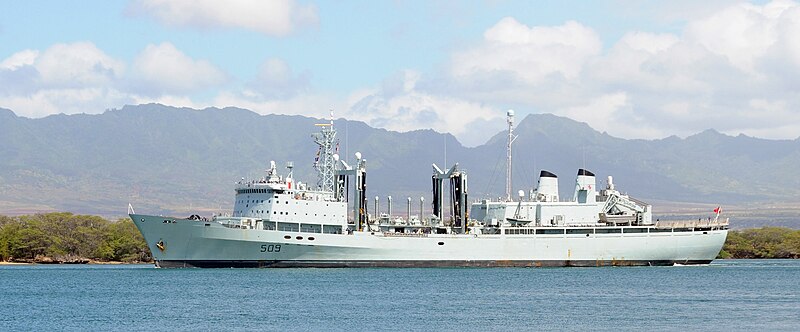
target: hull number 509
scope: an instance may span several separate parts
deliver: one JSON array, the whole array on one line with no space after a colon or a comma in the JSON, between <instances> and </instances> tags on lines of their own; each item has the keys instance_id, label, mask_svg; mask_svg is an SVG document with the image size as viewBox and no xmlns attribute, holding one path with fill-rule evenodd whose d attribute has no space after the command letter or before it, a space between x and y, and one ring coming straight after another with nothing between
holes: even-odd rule
<instances>
[{"instance_id":1,"label":"hull number 509","mask_svg":"<svg viewBox=\"0 0 800 332\"><path fill-rule=\"evenodd\" d=\"M261 248L260 252L280 252L281 250L281 245L270 245L264 244L259 248Z\"/></svg>"}]
</instances>

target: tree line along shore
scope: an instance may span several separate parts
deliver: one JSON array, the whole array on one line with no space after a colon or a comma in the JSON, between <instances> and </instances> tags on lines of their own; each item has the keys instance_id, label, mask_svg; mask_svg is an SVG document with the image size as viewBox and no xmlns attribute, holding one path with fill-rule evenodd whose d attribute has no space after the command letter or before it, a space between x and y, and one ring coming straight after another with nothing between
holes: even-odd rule
<instances>
[{"instance_id":1,"label":"tree line along shore","mask_svg":"<svg viewBox=\"0 0 800 332\"><path fill-rule=\"evenodd\" d=\"M141 234L130 219L126 218L112 221L96 216L80 215L64 212L58 212L10 217L0 215L0 261L5 262L32 263L62 263L71 264L98 263L137 263L152 262L152 256ZM800 230L780 227L763 227L730 231L719 258L800 258Z\"/></svg>"},{"instance_id":2,"label":"tree line along shore","mask_svg":"<svg viewBox=\"0 0 800 332\"><path fill-rule=\"evenodd\" d=\"M0 216L0 261L26 263L56 263L74 264L119 262L128 263L151 262L152 256L141 234L130 219L126 218L115 221L110 221L98 216L80 215L62 212L11 217Z\"/></svg>"}]
</instances>

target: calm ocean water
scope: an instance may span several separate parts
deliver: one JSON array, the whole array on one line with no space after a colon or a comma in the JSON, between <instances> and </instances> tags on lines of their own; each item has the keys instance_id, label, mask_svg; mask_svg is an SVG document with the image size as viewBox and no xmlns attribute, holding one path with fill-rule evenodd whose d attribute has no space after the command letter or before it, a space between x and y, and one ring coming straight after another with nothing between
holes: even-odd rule
<instances>
[{"instance_id":1,"label":"calm ocean water","mask_svg":"<svg viewBox=\"0 0 800 332\"><path fill-rule=\"evenodd\" d=\"M136 330L159 331L184 330L616 330L749 330L753 331L800 330L800 260L719 260L708 266L597 268L571 268L333 269L154 269L152 265L26 266L0 266L0 331L39 330Z\"/></svg>"}]
</instances>

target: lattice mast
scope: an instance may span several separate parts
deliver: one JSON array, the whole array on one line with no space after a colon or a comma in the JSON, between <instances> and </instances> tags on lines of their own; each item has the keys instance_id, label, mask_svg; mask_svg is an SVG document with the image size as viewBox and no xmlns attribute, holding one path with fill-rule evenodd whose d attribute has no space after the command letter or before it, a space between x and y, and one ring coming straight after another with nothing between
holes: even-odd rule
<instances>
[{"instance_id":1,"label":"lattice mast","mask_svg":"<svg viewBox=\"0 0 800 332\"><path fill-rule=\"evenodd\" d=\"M320 132L311 134L319 148L315 160L314 167L318 172L318 180L317 185L319 190L332 193L334 191L335 171L335 163L334 156L338 147L338 142L336 139L336 132L333 126L333 111L330 110L330 123L315 124L321 127Z\"/></svg>"},{"instance_id":2,"label":"lattice mast","mask_svg":"<svg viewBox=\"0 0 800 332\"><path fill-rule=\"evenodd\" d=\"M508 133L507 150L507 159L506 182L506 201L512 201L512 144L516 137L515 138L513 134L514 116L514 110L508 110L507 113Z\"/></svg>"}]
</instances>

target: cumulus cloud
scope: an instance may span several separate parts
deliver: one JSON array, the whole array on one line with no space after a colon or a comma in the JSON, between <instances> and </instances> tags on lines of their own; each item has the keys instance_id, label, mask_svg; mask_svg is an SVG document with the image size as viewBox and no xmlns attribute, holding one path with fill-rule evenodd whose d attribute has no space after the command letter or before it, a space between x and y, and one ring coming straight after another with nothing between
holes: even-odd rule
<instances>
[{"instance_id":1,"label":"cumulus cloud","mask_svg":"<svg viewBox=\"0 0 800 332\"><path fill-rule=\"evenodd\" d=\"M484 40L476 47L453 54L449 68L449 73L454 82L466 88L480 92L487 81L500 80L513 83L511 85L528 87L549 84L555 81L575 79L580 75L583 65L602 50L601 40L592 29L573 21L555 27L529 27L510 17L502 19L484 33ZM521 95L514 98L520 100L529 100L527 96ZM506 100L512 96L504 94L501 98ZM481 98L490 97L481 94Z\"/></svg>"},{"instance_id":2,"label":"cumulus cloud","mask_svg":"<svg viewBox=\"0 0 800 332\"><path fill-rule=\"evenodd\" d=\"M255 79L249 84L250 90L245 92L251 96L264 99L287 99L306 91L309 85L310 79L310 74L306 72L299 74L295 74L288 64L284 60L277 58L268 58L261 66Z\"/></svg>"},{"instance_id":3,"label":"cumulus cloud","mask_svg":"<svg viewBox=\"0 0 800 332\"><path fill-rule=\"evenodd\" d=\"M663 45L645 53L631 46L631 38L623 38L612 49L593 65L585 79L600 90L616 89L628 92L635 116L632 126L620 125L609 132L626 137L629 130L646 124L655 129L650 137L657 137L675 133L686 135L711 127L734 134L739 133L763 132L765 128L781 127L787 120L800 126L800 114L796 111L800 105L800 99L785 83L786 73L798 73L799 67L790 64L795 57L788 48L797 39L780 33L780 28L797 22L800 17L797 4L793 2L776 1L760 6L748 4L737 4L702 18L689 22L682 36L643 34L638 39L642 42ZM771 104L786 105L781 113L774 109L756 108L753 99L767 101ZM797 138L797 132L777 131L766 136L774 138ZM782 63L779 71L769 69L776 63Z\"/></svg>"},{"instance_id":4,"label":"cumulus cloud","mask_svg":"<svg viewBox=\"0 0 800 332\"><path fill-rule=\"evenodd\" d=\"M274 0L270 1L250 0L232 0L226 1L204 0L137 0L132 3L128 9L131 14L149 16L166 25L182 27L191 27L207 29L216 28L241 28L256 31L271 36L284 36L290 34L298 28L317 24L318 20L317 9L314 5L303 5L291 0Z\"/></svg>"},{"instance_id":5,"label":"cumulus cloud","mask_svg":"<svg viewBox=\"0 0 800 332\"><path fill-rule=\"evenodd\" d=\"M17 69L24 66L31 66L39 55L39 51L35 50L23 50L12 55L0 62L0 70L5 70L9 71Z\"/></svg>"},{"instance_id":6,"label":"cumulus cloud","mask_svg":"<svg viewBox=\"0 0 800 332\"><path fill-rule=\"evenodd\" d=\"M123 74L124 66L122 62L112 58L96 47L92 42L78 42L70 44L56 44L50 47L36 58L34 65L38 72L43 83L49 86L64 87L76 87L105 84L110 84Z\"/></svg>"},{"instance_id":7,"label":"cumulus cloud","mask_svg":"<svg viewBox=\"0 0 800 332\"><path fill-rule=\"evenodd\" d=\"M800 7L793 1L775 1L763 5L735 4L689 21L681 34L666 34L632 30L607 48L603 48L601 40L592 28L573 21L554 26L529 26L510 17L504 18L486 30L480 44L453 52L445 75L423 77L418 92L432 91L441 98L449 97L501 108L510 104L522 115L533 112L548 112L571 117L617 136L632 138L658 138L674 134L687 135L712 127L728 133L757 133L772 138L795 138L800 127L800 96L796 92L800 71L800 40L795 35L800 27ZM772 132L768 128L783 128Z\"/></svg>"},{"instance_id":8,"label":"cumulus cloud","mask_svg":"<svg viewBox=\"0 0 800 332\"><path fill-rule=\"evenodd\" d=\"M460 138L465 145L477 145L496 132L488 131L485 135L476 132L475 128L471 124L494 120L502 123L503 111L478 103L472 102L459 98L437 95L417 89L417 83L420 78L420 74L414 71L405 70L388 79L382 84L382 88L371 91L361 91L357 97L352 98L347 113L348 118L361 120L373 126L392 130L405 131L422 128L429 128L442 132L449 132Z\"/></svg>"},{"instance_id":9,"label":"cumulus cloud","mask_svg":"<svg viewBox=\"0 0 800 332\"><path fill-rule=\"evenodd\" d=\"M479 145L502 128L504 111L481 104L454 97L438 95L417 89L417 84L422 75L418 72L404 69L383 81L378 87L359 89L344 97L329 94L300 92L288 98L266 98L258 92L246 90L241 93L224 92L217 96L213 102L216 107L236 106L246 108L262 114L288 114L327 118L331 109L335 110L335 116L353 120L363 121L371 126L398 131L409 131L423 128L452 133L466 145ZM475 131L477 122L481 124L482 131ZM498 126L492 127L493 122ZM268 59L267 63L274 62Z\"/></svg>"},{"instance_id":10,"label":"cumulus cloud","mask_svg":"<svg viewBox=\"0 0 800 332\"><path fill-rule=\"evenodd\" d=\"M107 109L129 103L160 101L176 103L190 101L189 95L206 88L218 85L226 80L226 74L206 61L193 59L187 56L168 43L147 46L134 61L130 71L124 61L113 58L88 41L66 44L56 44L43 51L25 50L15 53L0 62L0 84L5 88L0 90L0 106L12 109L19 115L30 117L39 117L59 113L99 113Z\"/></svg>"},{"instance_id":11,"label":"cumulus cloud","mask_svg":"<svg viewBox=\"0 0 800 332\"><path fill-rule=\"evenodd\" d=\"M59 112L79 112L81 107L97 111L129 102L155 102L199 108L207 106L239 106L263 113L298 114L325 118L332 107L338 116L364 121L374 126L401 131L425 128L451 132L468 145L480 144L503 127L504 110L514 108L520 118L535 111L567 116L619 137L633 138L659 138L674 134L686 136L712 127L723 132L771 138L796 138L800 132L800 43L800 7L796 2L779 0L759 5L745 3L729 4L698 16L689 16L682 32L629 31L615 41L603 41L592 27L573 20L550 26L536 26L509 16L487 27L474 44L454 49L436 71L402 70L380 82L372 82L343 95L313 89L310 73L294 69L279 58L266 58L250 82L238 82L208 61L191 58L169 43L147 46L129 65L109 56L90 43L57 44L45 50L23 50L0 60L0 105L30 116ZM169 24L211 27L244 27L272 35L285 35L298 27L291 18L276 31L230 22L240 3L234 3L229 13L215 13L216 3L201 2L194 6L181 2L139 1L133 5L147 15L174 13ZM304 7L287 1L259 5L286 8ZM208 97L211 90L210 102L196 97ZM497 122L497 128L485 126Z\"/></svg>"},{"instance_id":12,"label":"cumulus cloud","mask_svg":"<svg viewBox=\"0 0 800 332\"><path fill-rule=\"evenodd\" d=\"M109 56L90 42L78 42L68 44L58 43L43 51L33 50L23 50L12 55L0 62L0 85L5 86L0 93L0 105L13 110L22 116L38 117L56 113L66 113L97 112L126 101L125 96L115 87L125 72L125 63Z\"/></svg>"},{"instance_id":13,"label":"cumulus cloud","mask_svg":"<svg viewBox=\"0 0 800 332\"><path fill-rule=\"evenodd\" d=\"M134 59L134 85L130 88L148 95L185 94L220 85L227 80L227 75L221 70L206 60L195 60L183 53L170 43L165 42L158 45L149 45Z\"/></svg>"},{"instance_id":14,"label":"cumulus cloud","mask_svg":"<svg viewBox=\"0 0 800 332\"><path fill-rule=\"evenodd\" d=\"M529 27L510 17L502 19L484 33L485 42L477 48L453 55L452 74L458 77L468 77L474 73L499 71L512 72L527 82L534 83L541 82L547 75L556 74L569 78L577 77L584 62L601 51L601 41L593 30L574 21L569 21L562 25L553 27Z\"/></svg>"}]
</instances>

